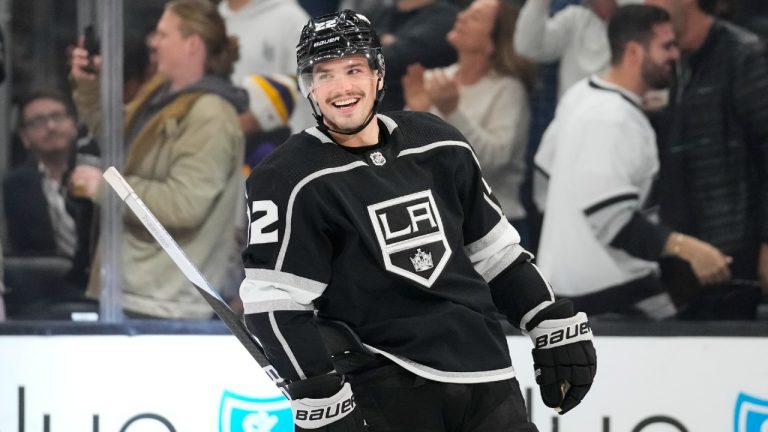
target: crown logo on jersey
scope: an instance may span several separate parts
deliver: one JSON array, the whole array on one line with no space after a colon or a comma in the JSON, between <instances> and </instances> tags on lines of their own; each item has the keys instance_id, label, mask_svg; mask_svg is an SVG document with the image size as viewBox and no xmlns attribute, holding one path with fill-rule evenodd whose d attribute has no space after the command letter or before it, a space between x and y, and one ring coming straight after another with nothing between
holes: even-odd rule
<instances>
[{"instance_id":1,"label":"crown logo on jersey","mask_svg":"<svg viewBox=\"0 0 768 432\"><path fill-rule=\"evenodd\" d=\"M386 160L382 153L379 151L374 151L376 152L372 152L369 156L374 165L378 166L382 166L386 164Z\"/></svg>"},{"instance_id":2,"label":"crown logo on jersey","mask_svg":"<svg viewBox=\"0 0 768 432\"><path fill-rule=\"evenodd\" d=\"M419 272L425 271L430 269L434 266L432 257L432 253L426 253L419 248L418 248L416 253L414 257L410 259L416 271Z\"/></svg>"}]
</instances>

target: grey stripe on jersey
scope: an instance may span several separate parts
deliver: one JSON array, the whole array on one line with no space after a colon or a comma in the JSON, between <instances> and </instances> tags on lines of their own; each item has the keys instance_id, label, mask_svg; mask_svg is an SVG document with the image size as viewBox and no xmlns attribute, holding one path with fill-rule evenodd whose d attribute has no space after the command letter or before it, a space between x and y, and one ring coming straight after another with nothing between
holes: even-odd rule
<instances>
[{"instance_id":1,"label":"grey stripe on jersey","mask_svg":"<svg viewBox=\"0 0 768 432\"><path fill-rule=\"evenodd\" d=\"M334 143L334 141L317 127L311 127L304 130L304 131L313 136L322 142L327 143ZM386 116L381 114L377 114L377 118L382 121L391 136L392 133L398 126L396 122L390 118Z\"/></svg>"},{"instance_id":2,"label":"grey stripe on jersey","mask_svg":"<svg viewBox=\"0 0 768 432\"><path fill-rule=\"evenodd\" d=\"M240 288L240 294L246 313L255 313L276 310L315 310L311 302L323 293L327 285L323 283L291 274L267 269L245 269L245 278Z\"/></svg>"},{"instance_id":3,"label":"grey stripe on jersey","mask_svg":"<svg viewBox=\"0 0 768 432\"><path fill-rule=\"evenodd\" d=\"M334 143L327 135L322 132L316 127L312 127L304 130L304 131L313 136L319 140L324 143Z\"/></svg>"},{"instance_id":4,"label":"grey stripe on jersey","mask_svg":"<svg viewBox=\"0 0 768 432\"><path fill-rule=\"evenodd\" d=\"M408 149L402 151L398 154L398 158L412 154L423 153L440 147L449 146L457 146L462 147L468 150L472 156L479 171L482 172L482 170L478 160L473 150L467 143L459 141L440 141L431 144L416 148ZM490 186L487 183L484 178L481 177L487 193L492 193Z\"/></svg>"},{"instance_id":5,"label":"grey stripe on jersey","mask_svg":"<svg viewBox=\"0 0 768 432\"><path fill-rule=\"evenodd\" d=\"M519 244L520 238L518 233L514 228L506 219L502 217L497 225L492 229L482 238L464 247L466 253L473 265L476 271L483 277L486 282L489 282L505 269L523 253L530 255Z\"/></svg>"},{"instance_id":6,"label":"grey stripe on jersey","mask_svg":"<svg viewBox=\"0 0 768 432\"><path fill-rule=\"evenodd\" d=\"M587 207L583 211L587 221L597 240L601 243L607 245L614 239L619 232L630 220L633 213L639 208L639 196L636 190L627 189L613 194Z\"/></svg>"},{"instance_id":7,"label":"grey stripe on jersey","mask_svg":"<svg viewBox=\"0 0 768 432\"><path fill-rule=\"evenodd\" d=\"M391 135L394 130L398 127L397 123L389 117L385 115L381 114L377 114L377 118L382 121L383 125L384 124L388 131L389 135Z\"/></svg>"},{"instance_id":8,"label":"grey stripe on jersey","mask_svg":"<svg viewBox=\"0 0 768 432\"><path fill-rule=\"evenodd\" d=\"M278 340L300 379L306 379L306 376L299 364L293 352L288 345L278 326L273 312L268 313L270 324L273 330L273 332Z\"/></svg>"},{"instance_id":9,"label":"grey stripe on jersey","mask_svg":"<svg viewBox=\"0 0 768 432\"><path fill-rule=\"evenodd\" d=\"M434 369L403 357L398 356L376 348L366 344L362 344L368 349L389 359L409 371L417 375L434 381L443 382L465 384L489 382L510 379L515 377L515 372L512 366L506 368L494 370L474 372L451 372Z\"/></svg>"},{"instance_id":10,"label":"grey stripe on jersey","mask_svg":"<svg viewBox=\"0 0 768 432\"><path fill-rule=\"evenodd\" d=\"M359 167L365 167L369 165L362 161L358 161L349 164L337 167L320 170L304 178L295 186L290 195L287 206L286 225L284 236L278 256L275 268L276 271L280 271L282 267L285 256L290 239L293 206L298 192L311 181L316 179L325 175L343 172Z\"/></svg>"}]
</instances>

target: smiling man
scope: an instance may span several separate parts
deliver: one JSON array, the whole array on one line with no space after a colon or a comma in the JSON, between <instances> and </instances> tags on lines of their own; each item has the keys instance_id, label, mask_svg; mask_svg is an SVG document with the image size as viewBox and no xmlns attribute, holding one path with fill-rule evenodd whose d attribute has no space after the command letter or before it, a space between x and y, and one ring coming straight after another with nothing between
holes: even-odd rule
<instances>
[{"instance_id":1,"label":"smiling man","mask_svg":"<svg viewBox=\"0 0 768 432\"><path fill-rule=\"evenodd\" d=\"M370 68L366 57L362 55L356 55L335 60L328 60L316 66L305 79L311 80L312 93L317 104L317 111L323 112L325 128L332 133L339 135L344 144L348 146L356 146L356 144L365 144L365 134L358 136L356 132L362 132L371 121L375 113L377 91L383 86L380 73Z\"/></svg>"},{"instance_id":2,"label":"smiling man","mask_svg":"<svg viewBox=\"0 0 768 432\"><path fill-rule=\"evenodd\" d=\"M310 104L318 125L290 138L256 167L246 183L250 223L248 245L243 255L246 276L240 287L247 325L263 345L270 362L288 384L297 430L350 431L537 431L529 420L510 359L504 331L496 316L500 310L512 324L529 333L535 342L534 361L544 402L563 413L577 405L588 392L597 366L586 315L574 312L569 301L555 301L551 290L530 261L532 256L519 245L519 235L506 218L481 173L476 156L464 135L432 114L417 112L376 113L384 93L385 64L378 38L366 17L347 10L311 20L304 28L297 50L299 86ZM548 337L567 330L568 338Z\"/></svg>"}]
</instances>

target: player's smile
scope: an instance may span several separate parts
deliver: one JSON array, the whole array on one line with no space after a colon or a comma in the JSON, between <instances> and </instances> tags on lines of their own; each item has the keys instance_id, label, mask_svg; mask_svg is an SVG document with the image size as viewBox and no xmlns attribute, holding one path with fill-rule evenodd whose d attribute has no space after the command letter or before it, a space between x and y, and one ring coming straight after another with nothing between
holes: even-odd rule
<instances>
[{"instance_id":1,"label":"player's smile","mask_svg":"<svg viewBox=\"0 0 768 432\"><path fill-rule=\"evenodd\" d=\"M334 92L323 101L325 120L332 128L338 128L349 129L357 127L363 123L370 110L370 104L372 103L367 95L366 91L358 87L359 82L349 81L345 84L341 84L338 90ZM364 83L370 85L370 78Z\"/></svg>"},{"instance_id":2,"label":"player's smile","mask_svg":"<svg viewBox=\"0 0 768 432\"><path fill-rule=\"evenodd\" d=\"M351 113L356 108L358 103L362 98L362 96L345 96L334 101L330 103L331 105L342 113Z\"/></svg>"}]
</instances>

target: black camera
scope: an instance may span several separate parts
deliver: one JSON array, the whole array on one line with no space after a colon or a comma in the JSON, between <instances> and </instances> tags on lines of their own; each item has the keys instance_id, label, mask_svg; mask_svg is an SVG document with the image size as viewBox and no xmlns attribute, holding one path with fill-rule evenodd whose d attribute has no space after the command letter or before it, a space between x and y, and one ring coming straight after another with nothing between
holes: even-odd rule
<instances>
[{"instance_id":1,"label":"black camera","mask_svg":"<svg viewBox=\"0 0 768 432\"><path fill-rule=\"evenodd\" d=\"M100 55L100 43L95 28L93 24L92 24L85 27L84 32L84 48L88 51L89 59L89 64L82 69L89 73L95 74L97 71L94 65L93 60L94 56Z\"/></svg>"}]
</instances>

